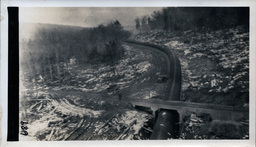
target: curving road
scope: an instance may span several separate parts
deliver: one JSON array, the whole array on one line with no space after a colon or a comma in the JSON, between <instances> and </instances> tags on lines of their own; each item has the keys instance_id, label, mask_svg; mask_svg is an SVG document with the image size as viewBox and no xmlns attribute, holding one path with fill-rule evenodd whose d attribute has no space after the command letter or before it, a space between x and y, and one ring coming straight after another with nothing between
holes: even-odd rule
<instances>
[{"instance_id":1,"label":"curving road","mask_svg":"<svg viewBox=\"0 0 256 147\"><path fill-rule=\"evenodd\" d=\"M150 44L131 41L127 41L132 45L136 44L138 48L148 48L148 50L154 50L160 54L164 57L166 62L167 62L167 70L168 82L166 83L167 87L164 97L165 100L170 100L175 101L180 100L181 80L181 70L180 63L178 58L173 52L166 48L165 48L155 45ZM151 140L161 139L178 138L179 134L179 115L177 111L173 110L165 110L163 109L158 112L157 117L158 115L154 128L154 130L150 138Z\"/></svg>"},{"instance_id":2,"label":"curving road","mask_svg":"<svg viewBox=\"0 0 256 147\"><path fill-rule=\"evenodd\" d=\"M180 69L179 62L176 56L170 51L166 49L155 46L151 46L151 45L132 42L127 42L123 44L129 46L134 50L143 50L144 53L152 55L149 61L155 67L150 69L139 77L139 79L133 81L128 88L124 89L122 95L123 95L123 99L127 98L127 99L131 98L133 93L137 93L148 90L149 91L155 88L162 89L157 91L160 92L162 96L159 96L158 99L165 100L179 100L180 82ZM177 136L178 132L177 128L179 128L176 124L179 120L177 112L172 112L168 110L162 110L158 112L158 117L152 134L150 139L161 139L176 138L172 136ZM78 140L91 139L91 137L88 138L90 124L90 120L82 120L75 129L65 140ZM169 80L164 83L156 83L158 77L157 72L160 72L161 75L166 75ZM142 83L143 79L149 79L143 82ZM136 97L139 99L140 97ZM111 100L111 98L108 99Z\"/></svg>"},{"instance_id":3,"label":"curving road","mask_svg":"<svg viewBox=\"0 0 256 147\"><path fill-rule=\"evenodd\" d=\"M165 60L166 64L158 65L161 66L167 69L166 76L168 76L167 88L166 92L164 96L166 100L180 100L181 81L181 71L180 62L178 58L174 53L174 52L166 48L151 44L138 42L132 41L126 41L131 45L135 46L138 48L146 49L149 51L153 51L157 54L161 54L161 56L165 58ZM159 58L157 58L157 60L161 59L161 57Z\"/></svg>"},{"instance_id":4,"label":"curving road","mask_svg":"<svg viewBox=\"0 0 256 147\"><path fill-rule=\"evenodd\" d=\"M153 68L149 68L149 70L145 73L129 84L130 86L127 88L123 90L123 95L124 97L141 99L145 98L143 96L139 96L135 95L135 98L133 94L143 92L141 93L148 91L153 90L157 91L158 95L157 97L161 99L165 99L164 93L168 92L167 91L167 87L166 83L156 83L158 77L157 73L158 71L160 75L168 75L169 71L169 65L168 58L166 54L154 48L136 44L128 43L124 43L124 45L126 45L130 47L134 50L141 50L145 53L151 55L151 57L149 61L153 66ZM144 80L142 79L147 79L146 81L142 82Z\"/></svg>"}]
</instances>

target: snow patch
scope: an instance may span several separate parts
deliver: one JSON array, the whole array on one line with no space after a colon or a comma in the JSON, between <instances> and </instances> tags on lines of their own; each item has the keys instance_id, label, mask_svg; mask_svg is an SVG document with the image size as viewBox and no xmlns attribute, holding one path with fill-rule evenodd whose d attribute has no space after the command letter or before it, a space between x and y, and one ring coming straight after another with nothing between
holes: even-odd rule
<instances>
[{"instance_id":1,"label":"snow patch","mask_svg":"<svg viewBox=\"0 0 256 147\"><path fill-rule=\"evenodd\" d=\"M77 116L83 117L84 116L88 116L98 118L96 117L100 116L103 111L104 110L98 111L97 111L85 108L82 108L78 106L70 104L68 100L64 99L60 99L60 100L58 103L55 99L52 103L53 107L54 105L56 109L56 111L60 111L63 114Z\"/></svg>"}]
</instances>

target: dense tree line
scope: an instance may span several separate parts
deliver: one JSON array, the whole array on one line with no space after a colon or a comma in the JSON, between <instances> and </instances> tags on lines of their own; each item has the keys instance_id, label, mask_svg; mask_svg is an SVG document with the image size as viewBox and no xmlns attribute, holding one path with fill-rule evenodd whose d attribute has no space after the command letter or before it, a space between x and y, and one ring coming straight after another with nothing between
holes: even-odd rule
<instances>
[{"instance_id":1,"label":"dense tree line","mask_svg":"<svg viewBox=\"0 0 256 147\"><path fill-rule=\"evenodd\" d=\"M22 68L27 70L28 79L40 79L46 83L58 82L62 82L64 77L68 76L69 72L68 70L70 67L75 65L80 66L96 64L107 64L113 66L121 59L124 52L123 48L121 46L120 42L130 36L129 32L125 31L122 26L118 20L112 22L105 26L104 25L100 25L94 28L80 28L61 26L45 26L39 27L38 31L35 33L34 38L26 42L23 42L22 48L24 57L21 62Z\"/></svg>"},{"instance_id":2,"label":"dense tree line","mask_svg":"<svg viewBox=\"0 0 256 147\"><path fill-rule=\"evenodd\" d=\"M140 32L146 32L150 30L154 30L156 29L160 30L175 31L180 31L191 30L198 29L196 30L206 31L222 29L230 28L241 25L245 25L249 29L249 7L167 7L169 8L164 8L160 11L155 11L149 16L143 16L140 18L136 18L135 21L136 29Z\"/></svg>"}]
</instances>

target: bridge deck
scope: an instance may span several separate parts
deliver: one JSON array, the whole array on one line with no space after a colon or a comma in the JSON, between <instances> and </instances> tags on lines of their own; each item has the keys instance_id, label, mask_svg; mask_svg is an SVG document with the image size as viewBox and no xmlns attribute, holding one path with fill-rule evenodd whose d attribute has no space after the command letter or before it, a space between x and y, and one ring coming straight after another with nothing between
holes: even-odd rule
<instances>
[{"instance_id":1,"label":"bridge deck","mask_svg":"<svg viewBox=\"0 0 256 147\"><path fill-rule=\"evenodd\" d=\"M170 80L167 83L167 87L169 88L165 94L164 93L165 100L155 99L138 99L128 98L123 101L128 101L132 103L133 105L147 107L151 108L153 112L160 109L173 110L177 110L180 115L180 119L182 119L182 116L186 114L186 113L190 114L191 112L200 113L206 113L210 114L213 119L231 120L248 119L249 117L249 108L240 109L238 108L228 106L218 105L207 104L197 103L186 102L178 101L179 99L181 87L181 72L180 63L178 57L169 49L165 48L155 45L144 43L131 41L127 41L127 43L135 44L139 46L146 46L153 49L158 50L165 54L166 62L167 60L169 68L167 76Z\"/></svg>"},{"instance_id":2,"label":"bridge deck","mask_svg":"<svg viewBox=\"0 0 256 147\"><path fill-rule=\"evenodd\" d=\"M137 106L141 106L151 108L152 111L156 111L161 109L172 110L177 110L180 115L180 119L182 119L182 116L188 113L189 114L193 112L198 113L206 113L210 114L213 119L228 120L238 120L243 118L248 119L249 117L249 108L238 108L230 106L217 105L202 103L197 103L178 101L169 101L157 99L138 99L129 98L125 99L122 99L122 101L127 101L131 103L132 105Z\"/></svg>"}]
</instances>

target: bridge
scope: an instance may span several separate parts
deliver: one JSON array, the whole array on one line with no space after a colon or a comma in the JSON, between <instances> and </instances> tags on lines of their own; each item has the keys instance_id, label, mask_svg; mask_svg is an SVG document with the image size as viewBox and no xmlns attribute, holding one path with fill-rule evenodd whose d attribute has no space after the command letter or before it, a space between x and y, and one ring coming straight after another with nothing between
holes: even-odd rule
<instances>
[{"instance_id":1,"label":"bridge","mask_svg":"<svg viewBox=\"0 0 256 147\"><path fill-rule=\"evenodd\" d=\"M164 57L168 63L167 62L168 68L168 72L167 76L169 80L166 84L168 88L164 94L164 99L145 99L125 98L121 100L129 102L134 106L139 106L146 107L151 109L155 118L157 113L158 114L154 129L150 139L160 139L177 138L179 134L179 126L177 125L183 122L182 120L184 115L194 113L203 113L210 114L212 119L225 120L232 120L249 119L249 108L237 108L229 106L217 105L201 103L197 103L178 101L180 100L181 82L181 69L179 60L177 56L170 50L164 47L152 44L138 42L132 41L127 41L127 43L145 46L155 49L164 53Z\"/></svg>"},{"instance_id":2,"label":"bridge","mask_svg":"<svg viewBox=\"0 0 256 147\"><path fill-rule=\"evenodd\" d=\"M235 120L233 121L239 120L245 118L245 119L249 119L249 109L243 108L237 108L230 106L216 105L212 104L200 103L196 103L180 101L172 101L156 99L136 99L129 98L122 100L125 101L129 102L134 106L140 106L150 108L152 111L154 113L162 109L169 110L174 110L178 112L179 114L180 122L181 122L184 115L194 113L198 113L198 114L202 113L206 113L211 115L212 119L221 120Z\"/></svg>"}]
</instances>

